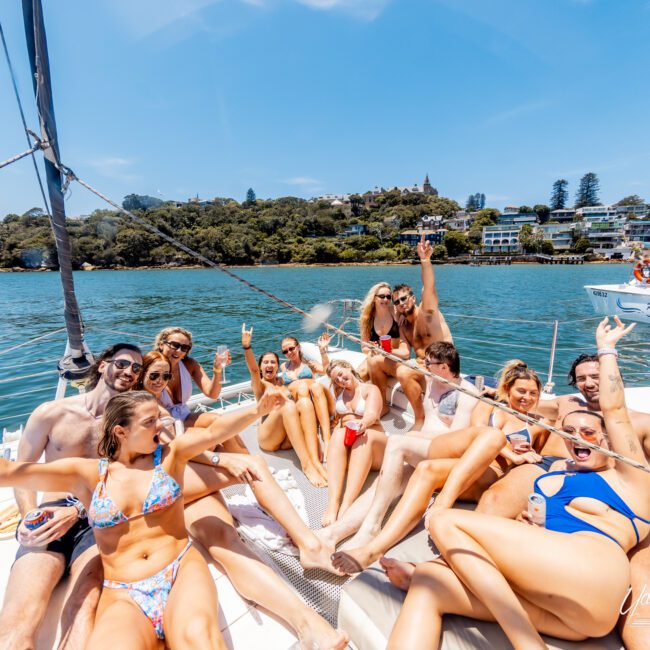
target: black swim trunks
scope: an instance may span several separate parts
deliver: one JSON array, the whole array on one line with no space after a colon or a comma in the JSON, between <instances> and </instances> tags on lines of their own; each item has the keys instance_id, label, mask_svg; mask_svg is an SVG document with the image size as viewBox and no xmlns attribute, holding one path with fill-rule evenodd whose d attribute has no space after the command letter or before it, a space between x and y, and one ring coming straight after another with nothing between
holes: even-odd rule
<instances>
[{"instance_id":1,"label":"black swim trunks","mask_svg":"<svg viewBox=\"0 0 650 650\"><path fill-rule=\"evenodd\" d=\"M534 465L543 469L545 473L549 472L551 466L555 461L562 460L566 460L566 457L552 456L542 456L542 460Z\"/></svg>"},{"instance_id":2,"label":"black swim trunks","mask_svg":"<svg viewBox=\"0 0 650 650\"><path fill-rule=\"evenodd\" d=\"M82 553L95 544L95 540L93 532L86 517L77 520L69 530L60 538L52 542L44 549L40 548L36 549L27 547L21 545L16 554L15 560L29 553L48 551L62 554L65 559L66 568L65 569L67 573L71 565ZM69 505L66 499L61 499L43 503L40 506L60 507Z\"/></svg>"}]
</instances>

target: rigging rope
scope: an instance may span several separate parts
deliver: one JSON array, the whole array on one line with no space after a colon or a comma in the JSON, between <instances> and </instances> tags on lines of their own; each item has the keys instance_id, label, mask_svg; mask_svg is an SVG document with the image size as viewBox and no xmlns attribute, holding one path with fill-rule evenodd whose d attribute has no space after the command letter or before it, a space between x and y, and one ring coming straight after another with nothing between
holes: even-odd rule
<instances>
[{"instance_id":1,"label":"rigging rope","mask_svg":"<svg viewBox=\"0 0 650 650\"><path fill-rule=\"evenodd\" d=\"M17 349L21 348L39 340L41 340L61 332L65 332L67 328L63 327L45 334L41 335L29 340L6 349L0 351L0 356L7 354Z\"/></svg>"},{"instance_id":2,"label":"rigging rope","mask_svg":"<svg viewBox=\"0 0 650 650\"><path fill-rule=\"evenodd\" d=\"M2 40L3 48L10 74L14 92L18 106L21 119L25 132L28 144L31 146L30 135L31 132L27 125L25 116L18 88L17 81L11 61L1 22L0 24L0 39ZM36 174L41 195L44 203L46 214L51 218L49 205L46 197L44 188L34 153L32 150L31 155L34 168Z\"/></svg>"}]
</instances>

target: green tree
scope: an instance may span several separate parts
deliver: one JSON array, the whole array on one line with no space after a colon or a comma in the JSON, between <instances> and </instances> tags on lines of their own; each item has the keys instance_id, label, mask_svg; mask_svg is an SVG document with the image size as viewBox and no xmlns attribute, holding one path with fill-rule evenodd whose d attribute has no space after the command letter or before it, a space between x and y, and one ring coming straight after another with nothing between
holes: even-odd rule
<instances>
[{"instance_id":1,"label":"green tree","mask_svg":"<svg viewBox=\"0 0 650 650\"><path fill-rule=\"evenodd\" d=\"M251 205L255 204L256 200L256 195L252 187L247 190L246 197L246 204Z\"/></svg>"},{"instance_id":2,"label":"green tree","mask_svg":"<svg viewBox=\"0 0 650 650\"><path fill-rule=\"evenodd\" d=\"M535 253L541 250L543 239L543 233L540 229L534 228L529 224L524 224L521 228L519 234L519 241L522 248L525 253Z\"/></svg>"},{"instance_id":3,"label":"green tree","mask_svg":"<svg viewBox=\"0 0 650 650\"><path fill-rule=\"evenodd\" d=\"M635 194L636 195L630 195L625 197L619 201L614 205L618 206L634 206L643 205L646 203L642 198Z\"/></svg>"},{"instance_id":4,"label":"green tree","mask_svg":"<svg viewBox=\"0 0 650 650\"><path fill-rule=\"evenodd\" d=\"M586 238L581 238L576 241L574 247L574 251L579 254L583 254L587 252L588 249L592 247L591 242Z\"/></svg>"},{"instance_id":5,"label":"green tree","mask_svg":"<svg viewBox=\"0 0 650 650\"><path fill-rule=\"evenodd\" d=\"M130 211L137 210L146 210L160 206L163 203L161 199L145 195L130 194L124 197L122 204L123 208Z\"/></svg>"},{"instance_id":6,"label":"green tree","mask_svg":"<svg viewBox=\"0 0 650 650\"><path fill-rule=\"evenodd\" d=\"M358 194L354 194L350 196L351 213L354 217L360 217L363 212L364 208L364 201L362 197Z\"/></svg>"},{"instance_id":7,"label":"green tree","mask_svg":"<svg viewBox=\"0 0 650 650\"><path fill-rule=\"evenodd\" d=\"M548 255L554 255L555 253L555 249L551 240L543 240L541 246L541 250L540 248L541 253Z\"/></svg>"},{"instance_id":8,"label":"green tree","mask_svg":"<svg viewBox=\"0 0 650 650\"><path fill-rule=\"evenodd\" d=\"M529 206L525 205L523 205L518 208L520 214L530 214L534 212L534 209Z\"/></svg>"},{"instance_id":9,"label":"green tree","mask_svg":"<svg viewBox=\"0 0 650 650\"><path fill-rule=\"evenodd\" d=\"M448 254L448 249L443 245L434 245L432 252L432 259L443 259L447 258Z\"/></svg>"},{"instance_id":10,"label":"green tree","mask_svg":"<svg viewBox=\"0 0 650 650\"><path fill-rule=\"evenodd\" d=\"M449 256L454 257L467 253L472 248L467 236L464 233L456 231L449 231L444 235L443 242Z\"/></svg>"},{"instance_id":11,"label":"green tree","mask_svg":"<svg viewBox=\"0 0 650 650\"><path fill-rule=\"evenodd\" d=\"M539 223L543 224L547 223L550 217L550 208L543 204L538 204L533 207L533 210L536 214L538 218Z\"/></svg>"},{"instance_id":12,"label":"green tree","mask_svg":"<svg viewBox=\"0 0 650 650\"><path fill-rule=\"evenodd\" d=\"M478 209L477 199L476 198L476 194L473 194L469 195L465 205L465 209L468 211L472 212Z\"/></svg>"},{"instance_id":13,"label":"green tree","mask_svg":"<svg viewBox=\"0 0 650 650\"><path fill-rule=\"evenodd\" d=\"M486 208L479 211L476 216L474 223L481 221L481 225L496 225L498 221L498 217L500 216L500 212L494 208ZM487 222L485 219L487 216Z\"/></svg>"},{"instance_id":14,"label":"green tree","mask_svg":"<svg viewBox=\"0 0 650 650\"><path fill-rule=\"evenodd\" d=\"M600 189L599 180L596 174L592 172L588 172L582 177L580 183L576 196L575 207L578 208L600 205L599 194Z\"/></svg>"},{"instance_id":15,"label":"green tree","mask_svg":"<svg viewBox=\"0 0 650 650\"><path fill-rule=\"evenodd\" d=\"M564 179L559 179L554 182L550 201L550 207L551 211L565 208L568 200L568 190L567 192L568 182Z\"/></svg>"}]
</instances>

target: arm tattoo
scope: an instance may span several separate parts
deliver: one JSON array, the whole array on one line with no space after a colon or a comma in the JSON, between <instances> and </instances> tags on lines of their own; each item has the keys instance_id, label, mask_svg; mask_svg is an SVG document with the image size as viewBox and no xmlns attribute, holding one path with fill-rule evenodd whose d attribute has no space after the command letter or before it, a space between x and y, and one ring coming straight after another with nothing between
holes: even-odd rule
<instances>
[{"instance_id":1,"label":"arm tattoo","mask_svg":"<svg viewBox=\"0 0 650 650\"><path fill-rule=\"evenodd\" d=\"M637 439L635 435L631 433L626 436L628 444L629 451L632 453L637 453L638 451L638 443Z\"/></svg>"},{"instance_id":2,"label":"arm tattoo","mask_svg":"<svg viewBox=\"0 0 650 650\"><path fill-rule=\"evenodd\" d=\"M614 393L622 389L623 387L620 375L616 374L617 375L609 375L609 379L611 383L610 393Z\"/></svg>"}]
</instances>

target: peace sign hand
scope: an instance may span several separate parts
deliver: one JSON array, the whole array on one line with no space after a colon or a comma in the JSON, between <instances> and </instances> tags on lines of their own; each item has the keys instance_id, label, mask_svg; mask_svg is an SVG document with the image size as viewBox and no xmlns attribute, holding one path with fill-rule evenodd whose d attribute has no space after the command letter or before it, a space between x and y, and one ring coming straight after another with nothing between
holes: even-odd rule
<instances>
[{"instance_id":1,"label":"peace sign hand","mask_svg":"<svg viewBox=\"0 0 650 650\"><path fill-rule=\"evenodd\" d=\"M242 326L241 338L242 342L242 347L247 348L251 347L251 343L253 331L253 327L251 326L250 330L246 330L245 323L243 323Z\"/></svg>"}]
</instances>

